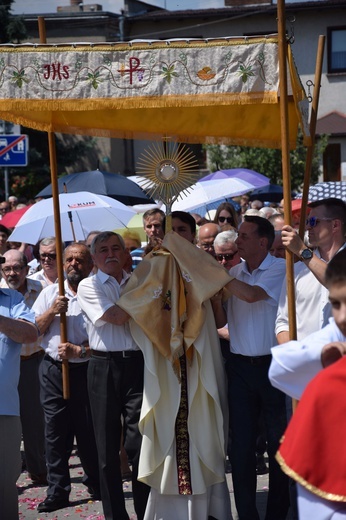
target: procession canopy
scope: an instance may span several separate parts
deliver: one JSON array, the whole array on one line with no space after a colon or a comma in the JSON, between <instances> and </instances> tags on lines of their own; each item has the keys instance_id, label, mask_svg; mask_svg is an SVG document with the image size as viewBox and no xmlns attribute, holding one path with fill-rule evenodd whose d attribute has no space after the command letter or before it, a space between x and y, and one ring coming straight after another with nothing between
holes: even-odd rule
<instances>
[{"instance_id":1,"label":"procession canopy","mask_svg":"<svg viewBox=\"0 0 346 520\"><path fill-rule=\"evenodd\" d=\"M203 40L136 41L123 43L44 45L40 44L0 45L0 118L42 131L135 139L161 139L165 137L179 142L227 144L281 148L280 131L278 36L270 35L265 37L224 38ZM288 45L288 88L289 142L291 148L295 148L298 125L302 127L308 145L308 103Z\"/></svg>"}]
</instances>

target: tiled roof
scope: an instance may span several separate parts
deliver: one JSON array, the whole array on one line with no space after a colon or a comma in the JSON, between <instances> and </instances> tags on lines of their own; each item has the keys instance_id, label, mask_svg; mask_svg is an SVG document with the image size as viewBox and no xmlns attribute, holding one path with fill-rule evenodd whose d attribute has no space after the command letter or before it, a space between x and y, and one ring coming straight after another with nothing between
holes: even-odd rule
<instances>
[{"instance_id":1,"label":"tiled roof","mask_svg":"<svg viewBox=\"0 0 346 520\"><path fill-rule=\"evenodd\" d=\"M321 118L317 120L316 129L316 134L321 135L321 134L338 135L342 135L342 134L346 135L346 114L344 114L334 111Z\"/></svg>"}]
</instances>

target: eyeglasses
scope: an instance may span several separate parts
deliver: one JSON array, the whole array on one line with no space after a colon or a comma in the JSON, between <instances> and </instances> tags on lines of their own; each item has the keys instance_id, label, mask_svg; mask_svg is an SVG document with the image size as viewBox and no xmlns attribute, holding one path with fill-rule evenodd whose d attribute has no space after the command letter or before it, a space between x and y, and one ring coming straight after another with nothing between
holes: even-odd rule
<instances>
[{"instance_id":1,"label":"eyeglasses","mask_svg":"<svg viewBox=\"0 0 346 520\"><path fill-rule=\"evenodd\" d=\"M212 244L202 244L204 243L200 244L200 247L205 250L214 250L214 245Z\"/></svg>"},{"instance_id":2,"label":"eyeglasses","mask_svg":"<svg viewBox=\"0 0 346 520\"><path fill-rule=\"evenodd\" d=\"M43 261L46 259L52 260L56 260L56 254L47 253L43 253L41 254L40 255L40 260Z\"/></svg>"},{"instance_id":3,"label":"eyeglasses","mask_svg":"<svg viewBox=\"0 0 346 520\"><path fill-rule=\"evenodd\" d=\"M16 274L20 274L20 273L25 266L14 265L14 266L3 267L2 270L2 271L5 275L9 275L12 271Z\"/></svg>"},{"instance_id":4,"label":"eyeglasses","mask_svg":"<svg viewBox=\"0 0 346 520\"><path fill-rule=\"evenodd\" d=\"M317 226L321 221L331 221L336 219L328 218L324 218L310 217L306 219L306 226L308 226L312 228Z\"/></svg>"},{"instance_id":5,"label":"eyeglasses","mask_svg":"<svg viewBox=\"0 0 346 520\"><path fill-rule=\"evenodd\" d=\"M219 262L224 261L222 260L228 261L233 260L233 259L236 254L236 253L232 254L217 254L216 257Z\"/></svg>"},{"instance_id":6,"label":"eyeglasses","mask_svg":"<svg viewBox=\"0 0 346 520\"><path fill-rule=\"evenodd\" d=\"M234 218L230 217L219 216L218 218L219 222L224 223L225 221L229 224L232 224L233 223L233 219Z\"/></svg>"}]
</instances>

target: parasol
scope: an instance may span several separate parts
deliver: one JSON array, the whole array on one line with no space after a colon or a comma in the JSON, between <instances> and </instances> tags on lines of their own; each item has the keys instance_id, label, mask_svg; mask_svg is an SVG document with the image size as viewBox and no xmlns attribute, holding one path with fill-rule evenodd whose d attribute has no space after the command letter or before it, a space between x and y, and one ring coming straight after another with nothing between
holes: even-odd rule
<instances>
[{"instance_id":1,"label":"parasol","mask_svg":"<svg viewBox=\"0 0 346 520\"><path fill-rule=\"evenodd\" d=\"M234 168L230 169L219 170L208 175L200 179L200 183L201 182L212 180L228 180L231 182L235 180L243 181L242 182L249 187L248 191L268 185L270 183L269 179L265 176L253 170L248 169L244 168Z\"/></svg>"},{"instance_id":2,"label":"parasol","mask_svg":"<svg viewBox=\"0 0 346 520\"><path fill-rule=\"evenodd\" d=\"M63 193L59 195L59 199L61 226L61 237L63 241L85 240L88 233L93 230L104 231L111 230L125 226L135 214L135 211L112 198L87 192ZM54 236L55 230L53 198L49 198L38 202L30 207L18 222L9 239L10 241L23 242L34 245L44 237Z\"/></svg>"},{"instance_id":3,"label":"parasol","mask_svg":"<svg viewBox=\"0 0 346 520\"><path fill-rule=\"evenodd\" d=\"M0 222L3 225L8 228L12 228L15 227L19 220L26 212L31 206L30 204L19 209L6 213Z\"/></svg>"},{"instance_id":4,"label":"parasol","mask_svg":"<svg viewBox=\"0 0 346 520\"><path fill-rule=\"evenodd\" d=\"M346 181L331 181L329 182L321 182L311 186L308 191L308 198L309 202L311 202L328 198L338 198L343 200L346 202ZM302 194L298 194L295 199L300 199L302 196Z\"/></svg>"},{"instance_id":5,"label":"parasol","mask_svg":"<svg viewBox=\"0 0 346 520\"><path fill-rule=\"evenodd\" d=\"M138 204L152 203L153 202L136 183L124 176L119 174L105 172L97 169L93 171L79 172L63 176L58 179L58 187L59 193L67 192L71 193L83 191L87 191L95 194L104 195L114 198L124 204L132 206ZM38 193L36 197L42 197L44 198L52 196L52 185L50 184Z\"/></svg>"}]
</instances>

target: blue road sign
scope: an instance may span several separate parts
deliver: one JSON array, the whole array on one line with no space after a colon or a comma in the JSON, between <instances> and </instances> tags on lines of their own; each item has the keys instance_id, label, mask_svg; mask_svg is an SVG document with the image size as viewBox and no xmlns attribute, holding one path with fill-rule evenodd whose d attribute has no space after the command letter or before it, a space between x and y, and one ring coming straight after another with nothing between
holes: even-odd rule
<instances>
[{"instance_id":1,"label":"blue road sign","mask_svg":"<svg viewBox=\"0 0 346 520\"><path fill-rule=\"evenodd\" d=\"M24 134L19 135L7 134L0 134L0 166L27 166L28 162L27 158L28 150L28 136Z\"/></svg>"}]
</instances>

